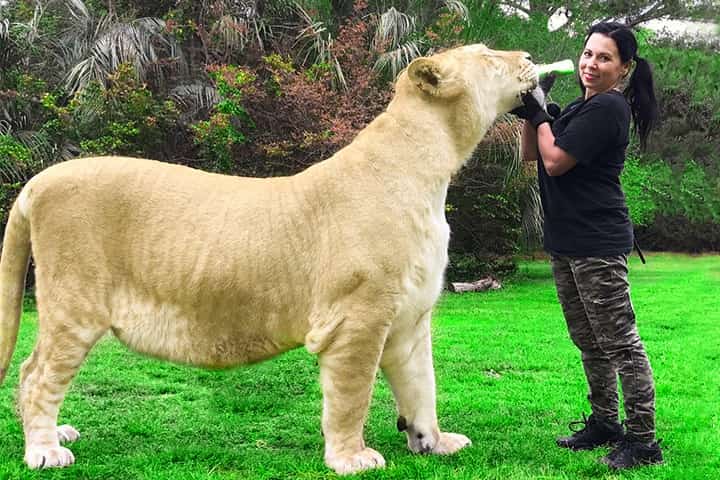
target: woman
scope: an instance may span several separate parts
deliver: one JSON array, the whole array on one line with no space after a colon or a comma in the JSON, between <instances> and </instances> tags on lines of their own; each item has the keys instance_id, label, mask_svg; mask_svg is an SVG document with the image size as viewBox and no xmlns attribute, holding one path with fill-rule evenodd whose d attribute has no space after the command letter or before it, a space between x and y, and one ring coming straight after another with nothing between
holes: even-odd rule
<instances>
[{"instance_id":1,"label":"woman","mask_svg":"<svg viewBox=\"0 0 720 480\"><path fill-rule=\"evenodd\" d=\"M524 106L512 112L526 120L523 131L522 153L524 160L537 161L541 196L544 213L544 247L551 254L552 268L558 295L572 340L582 353L582 360L589 387L590 417L570 425L584 424L584 428L567 437L557 438L558 446L575 450L584 450L610 444L616 447L601 460L616 470L640 465L662 463L662 452L655 438L655 392L651 367L638 333L629 293L627 258L633 247L633 231L619 177L623 168L631 120L643 149L657 114L651 66L637 55L637 43L632 31L620 23L604 22L590 27L578 65L580 85L583 95L564 109L555 120L549 116L532 95L523 96ZM622 383L626 433L619 422L617 375Z\"/></svg>"}]
</instances>

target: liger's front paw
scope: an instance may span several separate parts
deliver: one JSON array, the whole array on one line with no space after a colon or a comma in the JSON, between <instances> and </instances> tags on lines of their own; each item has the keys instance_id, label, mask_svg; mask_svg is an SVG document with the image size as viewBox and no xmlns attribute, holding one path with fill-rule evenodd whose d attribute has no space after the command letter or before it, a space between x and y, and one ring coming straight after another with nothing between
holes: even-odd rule
<instances>
[{"instance_id":1,"label":"liger's front paw","mask_svg":"<svg viewBox=\"0 0 720 480\"><path fill-rule=\"evenodd\" d=\"M471 445L471 440L467 437L461 434L442 432L441 431L439 439L435 446L430 453L444 455L451 454L467 446Z\"/></svg>"},{"instance_id":2,"label":"liger's front paw","mask_svg":"<svg viewBox=\"0 0 720 480\"><path fill-rule=\"evenodd\" d=\"M370 448L366 448L354 454L344 455L325 456L325 461L328 467L332 468L337 474L342 475L351 474L370 469L381 468L385 467L385 461L382 455L376 451Z\"/></svg>"},{"instance_id":3,"label":"liger's front paw","mask_svg":"<svg viewBox=\"0 0 720 480\"><path fill-rule=\"evenodd\" d=\"M38 469L54 467L63 467L71 465L75 462L74 454L69 449L62 447L31 447L26 450L25 457L25 461L29 468L34 469Z\"/></svg>"}]
</instances>

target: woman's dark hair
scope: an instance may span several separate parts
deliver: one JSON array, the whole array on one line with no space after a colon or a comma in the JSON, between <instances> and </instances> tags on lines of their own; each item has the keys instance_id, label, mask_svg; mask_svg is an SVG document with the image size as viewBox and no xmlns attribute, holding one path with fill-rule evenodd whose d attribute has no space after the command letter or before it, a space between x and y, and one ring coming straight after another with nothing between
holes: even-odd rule
<instances>
[{"instance_id":1,"label":"woman's dark hair","mask_svg":"<svg viewBox=\"0 0 720 480\"><path fill-rule=\"evenodd\" d=\"M621 62L624 64L632 60L636 64L624 94L630 104L635 131L639 138L641 149L645 149L647 138L651 129L655 126L658 115L658 109L651 66L648 61L637 55L638 45L634 34L626 25L616 22L602 22L591 26L583 44L586 44L590 36L594 33L600 33L614 40L620 54ZM580 81L581 90L585 93L585 88Z\"/></svg>"}]
</instances>

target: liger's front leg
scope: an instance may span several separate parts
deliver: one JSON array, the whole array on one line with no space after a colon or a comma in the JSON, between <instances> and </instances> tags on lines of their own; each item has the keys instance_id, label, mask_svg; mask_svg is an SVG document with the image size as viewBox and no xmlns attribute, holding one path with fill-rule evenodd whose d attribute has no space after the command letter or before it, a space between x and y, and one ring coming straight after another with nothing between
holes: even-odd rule
<instances>
[{"instance_id":1,"label":"liger's front leg","mask_svg":"<svg viewBox=\"0 0 720 480\"><path fill-rule=\"evenodd\" d=\"M398 429L406 432L408 445L411 451L418 453L451 454L471 443L470 439L460 434L441 432L438 426L436 411L436 396L430 332L430 313L428 312L415 324L405 326L393 332L387 342L381 361L381 367L394 393L398 410Z\"/></svg>"}]
</instances>

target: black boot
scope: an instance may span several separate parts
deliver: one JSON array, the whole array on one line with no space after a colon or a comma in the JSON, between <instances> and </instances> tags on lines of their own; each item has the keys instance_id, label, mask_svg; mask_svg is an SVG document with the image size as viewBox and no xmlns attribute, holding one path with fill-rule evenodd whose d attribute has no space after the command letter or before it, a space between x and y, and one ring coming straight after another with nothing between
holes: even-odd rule
<instances>
[{"instance_id":1,"label":"black boot","mask_svg":"<svg viewBox=\"0 0 720 480\"><path fill-rule=\"evenodd\" d=\"M663 464L662 451L658 442L647 443L639 440L628 434L623 441L618 444L608 455L600 459L601 462L606 464L611 468L616 470L632 468L640 465Z\"/></svg>"},{"instance_id":2,"label":"black boot","mask_svg":"<svg viewBox=\"0 0 720 480\"><path fill-rule=\"evenodd\" d=\"M583 413L583 419L569 424L569 428L575 432L570 436L557 438L556 442L559 447L566 448L573 450L591 450L598 447L619 442L623 439L623 431L622 427L619 423L597 417L592 414L588 418ZM584 425L579 431L575 428L580 425Z\"/></svg>"}]
</instances>

